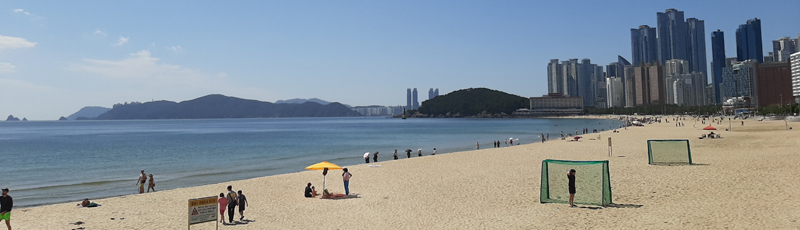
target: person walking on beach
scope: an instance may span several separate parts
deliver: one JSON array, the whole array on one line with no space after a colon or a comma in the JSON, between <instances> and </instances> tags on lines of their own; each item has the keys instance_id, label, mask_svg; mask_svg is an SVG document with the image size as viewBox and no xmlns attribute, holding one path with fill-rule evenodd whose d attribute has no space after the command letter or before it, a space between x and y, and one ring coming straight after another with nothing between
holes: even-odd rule
<instances>
[{"instance_id":1,"label":"person walking on beach","mask_svg":"<svg viewBox=\"0 0 800 230\"><path fill-rule=\"evenodd\" d=\"M154 181L153 174L149 174L149 183L147 191L149 193L150 190L152 189L153 192L157 191L155 189L155 185Z\"/></svg>"},{"instance_id":2,"label":"person walking on beach","mask_svg":"<svg viewBox=\"0 0 800 230\"><path fill-rule=\"evenodd\" d=\"M227 188L228 192L226 196L226 197L228 201L228 207L227 205L228 211L229 223L233 223L234 219L235 211L235 209L237 205L237 199L238 195L232 190L232 186L230 184Z\"/></svg>"},{"instance_id":3,"label":"person walking on beach","mask_svg":"<svg viewBox=\"0 0 800 230\"><path fill-rule=\"evenodd\" d=\"M0 196L0 221L4 219L8 230L11 230L12 228L10 224L10 219L11 213L13 206L13 201L12 197L8 195L9 189L7 188L3 188L2 191L2 196Z\"/></svg>"},{"instance_id":4,"label":"person walking on beach","mask_svg":"<svg viewBox=\"0 0 800 230\"><path fill-rule=\"evenodd\" d=\"M393 156L396 161L398 159L397 150L396 148L394 151L394 152Z\"/></svg>"},{"instance_id":5,"label":"person walking on beach","mask_svg":"<svg viewBox=\"0 0 800 230\"><path fill-rule=\"evenodd\" d=\"M345 195L349 195L349 182L352 176L352 175L348 170L347 168L343 168L344 173L342 174L343 178L345 193Z\"/></svg>"},{"instance_id":6,"label":"person walking on beach","mask_svg":"<svg viewBox=\"0 0 800 230\"><path fill-rule=\"evenodd\" d=\"M225 196L224 193L220 193L218 200L220 213L220 222L224 224L225 222L225 218L224 214L228 204L228 200Z\"/></svg>"},{"instance_id":7,"label":"person walking on beach","mask_svg":"<svg viewBox=\"0 0 800 230\"><path fill-rule=\"evenodd\" d=\"M408 149L406 150L407 156L407 158L410 158L410 153L411 155L412 150Z\"/></svg>"},{"instance_id":8,"label":"person walking on beach","mask_svg":"<svg viewBox=\"0 0 800 230\"><path fill-rule=\"evenodd\" d=\"M543 144L545 141L545 136L542 132L541 135L541 140Z\"/></svg>"},{"instance_id":9,"label":"person walking on beach","mask_svg":"<svg viewBox=\"0 0 800 230\"><path fill-rule=\"evenodd\" d=\"M422 155L422 148L418 148L418 156L421 157Z\"/></svg>"},{"instance_id":10,"label":"person walking on beach","mask_svg":"<svg viewBox=\"0 0 800 230\"><path fill-rule=\"evenodd\" d=\"M371 153L367 152L363 155L363 157L366 163L370 163L370 162L369 158L370 154Z\"/></svg>"},{"instance_id":11,"label":"person walking on beach","mask_svg":"<svg viewBox=\"0 0 800 230\"><path fill-rule=\"evenodd\" d=\"M249 202L247 201L246 197L242 192L242 190L238 190L238 195L237 199L239 208L240 220L240 221L244 219L244 217L245 217L243 213L245 209L245 206L249 206Z\"/></svg>"},{"instance_id":12,"label":"person walking on beach","mask_svg":"<svg viewBox=\"0 0 800 230\"><path fill-rule=\"evenodd\" d=\"M574 203L574 196L576 193L575 178L576 170L574 169L570 169L567 175L568 179L569 198L569 203L571 208L577 207Z\"/></svg>"},{"instance_id":13,"label":"person walking on beach","mask_svg":"<svg viewBox=\"0 0 800 230\"><path fill-rule=\"evenodd\" d=\"M373 162L377 163L378 161L378 153L380 152L376 151L374 154L373 158Z\"/></svg>"},{"instance_id":14,"label":"person walking on beach","mask_svg":"<svg viewBox=\"0 0 800 230\"><path fill-rule=\"evenodd\" d=\"M476 142L476 149L480 149L480 147L479 142Z\"/></svg>"},{"instance_id":15,"label":"person walking on beach","mask_svg":"<svg viewBox=\"0 0 800 230\"><path fill-rule=\"evenodd\" d=\"M433 151L431 155L435 155L436 153L436 148L433 148Z\"/></svg>"},{"instance_id":16,"label":"person walking on beach","mask_svg":"<svg viewBox=\"0 0 800 230\"><path fill-rule=\"evenodd\" d=\"M147 175L146 175L144 170L141 170L141 173L137 181L137 185L139 186L139 194L144 193L144 185L147 181Z\"/></svg>"}]
</instances>

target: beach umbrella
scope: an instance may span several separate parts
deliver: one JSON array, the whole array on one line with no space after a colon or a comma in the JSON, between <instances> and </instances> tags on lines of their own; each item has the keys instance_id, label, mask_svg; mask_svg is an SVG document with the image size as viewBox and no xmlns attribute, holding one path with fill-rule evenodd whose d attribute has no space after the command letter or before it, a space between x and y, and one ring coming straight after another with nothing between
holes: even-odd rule
<instances>
[{"instance_id":1,"label":"beach umbrella","mask_svg":"<svg viewBox=\"0 0 800 230\"><path fill-rule=\"evenodd\" d=\"M328 161L322 161L322 162L306 167L307 170L323 170L323 191L325 188L326 177L328 170L342 169L343 168L335 164L327 162Z\"/></svg>"},{"instance_id":2,"label":"beach umbrella","mask_svg":"<svg viewBox=\"0 0 800 230\"><path fill-rule=\"evenodd\" d=\"M703 129L704 130L715 130L717 129L712 126L708 126Z\"/></svg>"}]
</instances>

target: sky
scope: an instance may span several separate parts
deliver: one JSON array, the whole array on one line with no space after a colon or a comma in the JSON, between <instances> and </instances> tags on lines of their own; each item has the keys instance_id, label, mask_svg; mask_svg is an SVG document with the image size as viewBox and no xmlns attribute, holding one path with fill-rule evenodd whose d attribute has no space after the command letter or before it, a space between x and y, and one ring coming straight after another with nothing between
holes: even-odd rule
<instances>
[{"instance_id":1,"label":"sky","mask_svg":"<svg viewBox=\"0 0 800 230\"><path fill-rule=\"evenodd\" d=\"M0 121L9 115L32 120L54 120L71 114L85 106L111 106L117 103L159 100L184 101L210 94L218 94L272 102L291 98L317 98L353 105L405 105L406 88L418 88L420 99L427 98L428 88L438 88L441 94L464 88L485 87L526 97L546 95L546 66L550 59L590 58L593 63L604 65L616 61L617 54L631 60L630 29L644 24L656 27L656 13L673 7L684 12L686 18L694 17L705 21L707 60L711 61L710 33L718 28L725 32L727 57L735 56L735 29L748 19L761 18L765 54L773 49L770 41L786 36L796 38L800 32L800 22L797 17L800 1L600 1L303 1L0 1Z\"/></svg>"}]
</instances>

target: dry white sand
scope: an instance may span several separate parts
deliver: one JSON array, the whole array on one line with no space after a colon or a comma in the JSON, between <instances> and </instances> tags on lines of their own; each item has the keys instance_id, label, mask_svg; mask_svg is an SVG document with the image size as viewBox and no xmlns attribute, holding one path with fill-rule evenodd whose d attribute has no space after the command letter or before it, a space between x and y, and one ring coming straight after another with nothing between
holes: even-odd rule
<instances>
[{"instance_id":1,"label":"dry white sand","mask_svg":"<svg viewBox=\"0 0 800 230\"><path fill-rule=\"evenodd\" d=\"M253 222L231 226L220 225L220 229L581 229L585 228L606 229L797 229L800 225L800 130L785 130L783 121L760 122L749 119L744 127L733 124L733 132L720 131L724 139L699 140L703 125L692 128L693 121L687 120L685 127L674 127L674 122L635 127L616 133L589 134L580 142L554 141L500 148L494 148L393 161L380 161L381 167L369 167L365 164L348 166L352 173L351 192L361 194L361 198L341 200L307 199L302 195L306 182L312 182L321 190L322 176L320 171L309 171L145 194L93 200L103 206L96 208L77 208L76 202L13 210L13 229L74 229L80 227L87 229L187 229L187 199L217 195L229 184L236 190L243 190L251 203L244 216ZM638 208L569 208L564 204L543 204L539 202L540 167L543 159L584 160L609 160L613 201L617 204L642 205ZM647 139L690 139L694 166L648 166L646 143ZM340 170L334 170L327 176L328 188L334 192L343 192ZM607 157L607 137L613 137L614 157ZM192 229L214 229L214 223L193 224ZM85 222L80 226L70 224L78 221ZM588 140L602 135L602 140Z\"/></svg>"}]
</instances>

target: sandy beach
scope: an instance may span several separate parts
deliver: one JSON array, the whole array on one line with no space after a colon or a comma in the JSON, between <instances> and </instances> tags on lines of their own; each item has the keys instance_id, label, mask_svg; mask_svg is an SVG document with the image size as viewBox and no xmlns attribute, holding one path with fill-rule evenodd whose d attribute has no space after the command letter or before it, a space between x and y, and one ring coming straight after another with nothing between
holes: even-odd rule
<instances>
[{"instance_id":1,"label":"sandy beach","mask_svg":"<svg viewBox=\"0 0 800 230\"><path fill-rule=\"evenodd\" d=\"M12 210L12 224L15 230L43 229L187 229L187 200L194 198L219 195L228 184L247 195L250 205L245 212L247 223L227 226L219 225L219 229L588 229L800 229L800 170L800 130L786 130L783 121L759 121L749 118L742 127L737 119L733 122L732 131L724 131L728 124L716 126L723 139L698 139L706 125L687 119L684 127L675 127L674 123L649 124L644 127L631 127L618 133L605 132L585 135L580 142L553 141L490 149L490 143L480 144L485 149L392 161L391 154L381 155L379 167L370 167L366 164L347 166L353 175L350 186L351 193L359 193L361 198L338 200L327 200L303 197L303 187L311 181L321 193L323 178L320 171L308 171L216 184L93 200L103 206L95 208L78 208L75 202ZM613 202L626 208L570 208L565 204L541 204L539 198L541 162L546 159L577 160L609 160ZM647 139L689 139L695 166L648 166ZM327 176L327 188L336 193L344 193L340 170L333 170ZM192 229L215 229L215 223L193 224ZM609 158L607 148L607 137L612 137L614 154ZM522 143L537 142L535 138ZM131 192L137 191L131 182ZM14 197L14 187L9 194Z\"/></svg>"}]
</instances>

